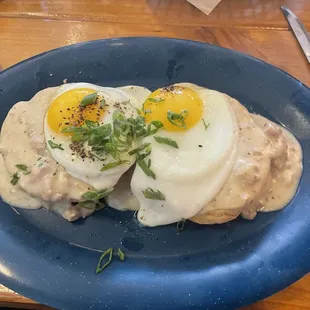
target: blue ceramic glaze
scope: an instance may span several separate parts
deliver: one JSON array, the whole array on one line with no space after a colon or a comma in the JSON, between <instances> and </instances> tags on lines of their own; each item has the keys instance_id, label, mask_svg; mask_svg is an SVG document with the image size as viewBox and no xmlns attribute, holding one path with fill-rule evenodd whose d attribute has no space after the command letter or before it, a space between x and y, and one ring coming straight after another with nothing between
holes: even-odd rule
<instances>
[{"instance_id":1,"label":"blue ceramic glaze","mask_svg":"<svg viewBox=\"0 0 310 310\"><path fill-rule=\"evenodd\" d=\"M253 222L240 219L227 224L214 226L200 226L190 222L182 233L177 233L175 225L153 228L140 228L132 218L132 213L122 213L108 209L99 212L87 219L69 223L58 216L42 210L36 211L17 209L18 213L4 203L0 201L0 282L21 294L56 308L77 310L84 309L233 309L256 301L284 288L307 273L310 269L310 108L310 90L300 82L278 69L249 56L215 46L191 41L159 38L120 38L83 43L54 50L34 57L3 71L0 75L0 124L12 105L21 100L29 100L35 93L44 88L61 84L66 77L69 82L88 82L104 86L139 85L152 89L178 82L190 82L226 93L237 99L250 110L261 114L289 128L300 141L304 154L304 170L298 193L289 206L282 211L268 214L260 214ZM101 251L110 247L121 247L126 254L126 262L122 263L116 260L100 275L95 275L95 268Z\"/></svg>"}]
</instances>

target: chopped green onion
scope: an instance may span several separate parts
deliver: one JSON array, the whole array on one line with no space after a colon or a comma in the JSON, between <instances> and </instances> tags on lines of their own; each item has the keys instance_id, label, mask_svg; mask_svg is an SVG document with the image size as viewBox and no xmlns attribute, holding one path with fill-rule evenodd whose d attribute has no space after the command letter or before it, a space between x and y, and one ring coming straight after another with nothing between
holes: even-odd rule
<instances>
[{"instance_id":1,"label":"chopped green onion","mask_svg":"<svg viewBox=\"0 0 310 310\"><path fill-rule=\"evenodd\" d=\"M115 162L105 165L102 169L102 171L115 167L118 165L129 162L121 161L122 153L137 154L138 159L144 158L150 154L149 145L140 146L133 150L132 146L136 143L138 138L155 134L164 124L160 121L153 121L147 125L145 123L144 117L140 116L133 118L132 117L126 118L124 114L120 111L116 110L113 114L113 122L101 125L97 122L86 120L84 124L76 127L74 126L69 126L63 129L62 132L71 134L71 139L73 143L81 143L81 148L85 142L91 148L90 153L100 158L104 158L109 155L115 159ZM53 147L62 149L61 145L57 145L52 141L48 143ZM149 174L153 175L153 173L148 171ZM143 154L138 154L144 150Z\"/></svg>"},{"instance_id":2,"label":"chopped green onion","mask_svg":"<svg viewBox=\"0 0 310 310\"><path fill-rule=\"evenodd\" d=\"M96 99L97 95L97 92L93 92L95 93L92 93L88 95L87 95L81 100L80 105L81 107L85 107L86 106L94 103Z\"/></svg>"},{"instance_id":3,"label":"chopped green onion","mask_svg":"<svg viewBox=\"0 0 310 310\"><path fill-rule=\"evenodd\" d=\"M144 159L151 154L151 146L149 146L145 148L143 152L139 153L137 153L137 160L142 160Z\"/></svg>"},{"instance_id":4,"label":"chopped green onion","mask_svg":"<svg viewBox=\"0 0 310 310\"><path fill-rule=\"evenodd\" d=\"M52 149L57 149L55 148L62 150L64 150L61 145L62 144L57 144L52 141L53 140L48 140L48 143Z\"/></svg>"},{"instance_id":5,"label":"chopped green onion","mask_svg":"<svg viewBox=\"0 0 310 310\"><path fill-rule=\"evenodd\" d=\"M100 273L111 263L113 255L113 248L110 248L104 252L103 253L100 258L96 268L96 274L98 274ZM103 259L108 255L108 259L107 262L102 265L102 263Z\"/></svg>"},{"instance_id":6,"label":"chopped green onion","mask_svg":"<svg viewBox=\"0 0 310 310\"><path fill-rule=\"evenodd\" d=\"M179 148L177 142L171 139L166 137L154 136L153 137L156 141L157 142L161 144L165 144L175 148Z\"/></svg>"},{"instance_id":7,"label":"chopped green onion","mask_svg":"<svg viewBox=\"0 0 310 310\"><path fill-rule=\"evenodd\" d=\"M92 208L88 205L93 205L94 203L94 201L90 200L85 200L87 201L82 201L77 204L76 206L84 208L90 210L94 210L97 208Z\"/></svg>"},{"instance_id":8,"label":"chopped green onion","mask_svg":"<svg viewBox=\"0 0 310 310\"><path fill-rule=\"evenodd\" d=\"M10 183L14 186L18 183L19 179L19 175L16 173L14 173L10 182L12 182Z\"/></svg>"},{"instance_id":9,"label":"chopped green onion","mask_svg":"<svg viewBox=\"0 0 310 310\"><path fill-rule=\"evenodd\" d=\"M125 257L125 255L123 251L119 248L118 249L118 255L121 261L124 261Z\"/></svg>"},{"instance_id":10,"label":"chopped green onion","mask_svg":"<svg viewBox=\"0 0 310 310\"><path fill-rule=\"evenodd\" d=\"M210 123L206 123L204 119L202 117L202 121L204 125L205 129L206 131L210 125Z\"/></svg>"},{"instance_id":11,"label":"chopped green onion","mask_svg":"<svg viewBox=\"0 0 310 310\"><path fill-rule=\"evenodd\" d=\"M144 159L151 154L151 148L150 143L145 143L140 146L138 151L136 152L137 156L137 163L146 175L153 178L155 181L156 177L154 173L150 168L151 164L151 160L149 158L147 162ZM142 151L144 151L143 153L139 153Z\"/></svg>"},{"instance_id":12,"label":"chopped green onion","mask_svg":"<svg viewBox=\"0 0 310 310\"><path fill-rule=\"evenodd\" d=\"M146 100L152 102L157 103L165 101L163 98L149 98Z\"/></svg>"},{"instance_id":13,"label":"chopped green onion","mask_svg":"<svg viewBox=\"0 0 310 310\"><path fill-rule=\"evenodd\" d=\"M83 199L88 200L95 202L96 202L103 198L107 196L112 192L114 188L108 188L110 189L97 190L89 191L85 192L82 196Z\"/></svg>"},{"instance_id":14,"label":"chopped green onion","mask_svg":"<svg viewBox=\"0 0 310 310\"><path fill-rule=\"evenodd\" d=\"M137 115L141 115L141 113L142 113L140 109L136 108L135 108L137 113L139 114Z\"/></svg>"},{"instance_id":15,"label":"chopped green onion","mask_svg":"<svg viewBox=\"0 0 310 310\"><path fill-rule=\"evenodd\" d=\"M146 175L154 179L155 181L156 177L155 174L150 168L146 162L142 159L138 159L137 162L137 163L139 166L143 171Z\"/></svg>"},{"instance_id":16,"label":"chopped green onion","mask_svg":"<svg viewBox=\"0 0 310 310\"><path fill-rule=\"evenodd\" d=\"M26 165L20 164L16 164L18 165L15 165L18 169L24 172L28 172L28 167Z\"/></svg>"},{"instance_id":17,"label":"chopped green onion","mask_svg":"<svg viewBox=\"0 0 310 310\"><path fill-rule=\"evenodd\" d=\"M89 129L93 129L98 127L99 126L98 122L96 122L89 120L85 120L85 124Z\"/></svg>"},{"instance_id":18,"label":"chopped green onion","mask_svg":"<svg viewBox=\"0 0 310 310\"><path fill-rule=\"evenodd\" d=\"M104 165L103 168L102 167L100 171L105 171L116 167L123 164L130 164L130 161L126 160L120 160L115 162L111 162L109 163Z\"/></svg>"},{"instance_id":19,"label":"chopped green onion","mask_svg":"<svg viewBox=\"0 0 310 310\"><path fill-rule=\"evenodd\" d=\"M96 211L103 209L105 206L105 204L98 201L86 200L87 201L82 201L77 204L76 206L84 208L89 210ZM95 203L95 207L93 208L88 205L94 205Z\"/></svg>"},{"instance_id":20,"label":"chopped green onion","mask_svg":"<svg viewBox=\"0 0 310 310\"><path fill-rule=\"evenodd\" d=\"M164 127L162 122L160 121L151 121L153 122L149 123L146 129L146 131L145 136L149 136L155 134L159 129ZM154 127L153 129L151 128Z\"/></svg>"},{"instance_id":21,"label":"chopped green onion","mask_svg":"<svg viewBox=\"0 0 310 310\"><path fill-rule=\"evenodd\" d=\"M103 97L100 101L100 107L103 108L104 108L104 107L106 103L106 101Z\"/></svg>"},{"instance_id":22,"label":"chopped green onion","mask_svg":"<svg viewBox=\"0 0 310 310\"><path fill-rule=\"evenodd\" d=\"M32 172L30 171L29 171L27 166L22 164L18 164L16 165L15 165L19 170L23 172L24 175L28 175Z\"/></svg>"},{"instance_id":23,"label":"chopped green onion","mask_svg":"<svg viewBox=\"0 0 310 310\"><path fill-rule=\"evenodd\" d=\"M130 155L133 155L138 153L142 151L146 148L152 144L150 143L144 143L142 144L138 147L134 149L127 153Z\"/></svg>"},{"instance_id":24,"label":"chopped green onion","mask_svg":"<svg viewBox=\"0 0 310 310\"><path fill-rule=\"evenodd\" d=\"M186 118L188 114L188 110L182 110L181 114L175 113L169 110L167 113L167 118L171 124L172 124L183 129L186 129L187 127L185 122L185 118Z\"/></svg>"},{"instance_id":25,"label":"chopped green onion","mask_svg":"<svg viewBox=\"0 0 310 310\"><path fill-rule=\"evenodd\" d=\"M163 193L158 190L154 190L150 188L145 189L147 190L142 190L142 192L145 198L153 200L165 200L165 197Z\"/></svg>"}]
</instances>

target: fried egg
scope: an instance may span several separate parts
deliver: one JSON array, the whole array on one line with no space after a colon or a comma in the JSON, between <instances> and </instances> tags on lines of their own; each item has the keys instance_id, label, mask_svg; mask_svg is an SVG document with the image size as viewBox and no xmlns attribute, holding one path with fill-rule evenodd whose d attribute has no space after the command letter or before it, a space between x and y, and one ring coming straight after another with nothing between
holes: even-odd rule
<instances>
[{"instance_id":1,"label":"fried egg","mask_svg":"<svg viewBox=\"0 0 310 310\"><path fill-rule=\"evenodd\" d=\"M137 86L129 86L118 88L102 87L87 83L74 83L61 86L57 91L52 99L45 117L44 126L44 130L47 147L53 157L71 176L88 184L97 189L111 188L115 185L123 173L127 171L135 162L135 156L125 153L121 156L124 163L108 170L104 171L100 171L103 166L116 161L109 155L107 156L94 153L90 147L85 144L83 146L72 143L71 134L63 132L63 129L69 126L80 127L84 125L86 121L96 122L100 125L105 124L112 124L113 113L118 110L122 112L126 118L131 117L137 117L137 112L135 106L141 105L150 93L147 89ZM91 96L96 93L97 94L96 101L81 108L80 104L85 96ZM132 148L136 147L134 141Z\"/></svg>"},{"instance_id":2,"label":"fried egg","mask_svg":"<svg viewBox=\"0 0 310 310\"><path fill-rule=\"evenodd\" d=\"M147 176L139 164L136 167L131 182L131 189L140 204L138 219L141 223L150 226L155 226L168 224L192 217L200 211L221 189L231 171L235 161L238 136L236 118L227 98L224 94L188 83L183 83L159 89L150 94L141 108L144 114L146 122L161 121L164 127L153 136L148 136L142 139L141 144L149 143L151 147L151 154L145 160L155 177Z\"/></svg>"}]
</instances>

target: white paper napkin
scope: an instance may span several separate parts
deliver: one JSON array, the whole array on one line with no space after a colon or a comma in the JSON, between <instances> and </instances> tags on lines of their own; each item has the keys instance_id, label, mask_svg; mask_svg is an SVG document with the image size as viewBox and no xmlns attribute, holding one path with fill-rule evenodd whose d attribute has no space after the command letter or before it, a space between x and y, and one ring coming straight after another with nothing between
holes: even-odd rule
<instances>
[{"instance_id":1,"label":"white paper napkin","mask_svg":"<svg viewBox=\"0 0 310 310\"><path fill-rule=\"evenodd\" d=\"M194 6L198 8L201 11L207 15L209 15L211 12L218 4L221 0L186 0Z\"/></svg>"}]
</instances>

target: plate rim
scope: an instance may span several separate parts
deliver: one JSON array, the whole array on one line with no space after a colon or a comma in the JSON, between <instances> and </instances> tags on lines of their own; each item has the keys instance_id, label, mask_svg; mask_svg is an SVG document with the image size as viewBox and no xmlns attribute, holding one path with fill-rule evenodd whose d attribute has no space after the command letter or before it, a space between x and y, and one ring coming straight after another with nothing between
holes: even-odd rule
<instances>
[{"instance_id":1,"label":"plate rim","mask_svg":"<svg viewBox=\"0 0 310 310\"><path fill-rule=\"evenodd\" d=\"M278 67L263 60L246 53L220 46L220 45L210 43L196 40L184 39L177 38L173 37L168 37L162 36L164 37L152 36L131 36L125 37L121 36L119 37L115 37L99 39L85 41L67 45L62 46L49 50L43 52L32 56L10 66L1 71L0 70L0 75L1 75L22 64L29 61L34 60L47 54L53 53L58 51L62 49L73 48L77 48L81 46L86 45L90 43L98 43L106 41L121 40L137 40L142 39L163 40L179 42L184 42L204 45L214 47L228 51L233 53L238 54L261 63L265 65L273 68L283 73L297 82L310 91L310 86L308 86L303 82L299 80L295 77L286 71Z\"/></svg>"},{"instance_id":2,"label":"plate rim","mask_svg":"<svg viewBox=\"0 0 310 310\"><path fill-rule=\"evenodd\" d=\"M64 50L74 48L78 48L85 45L92 43L97 43L110 41L137 40L155 40L159 40L179 42L184 43L191 43L208 46L214 48L221 49L231 52L229 53L237 54L260 63L273 69L275 69L301 85L301 86L310 91L310 87L309 87L287 72L266 62L262 60L245 53L222 47L218 45L208 43L199 41L165 37L147 36L136 37L135 35L131 37L116 37L96 40L86 41L64 46L49 50L33 56L29 58L23 60L7 68L0 72L1 76L14 69L22 64L39 58L46 55L51 54L60 50ZM280 291L289 284L294 282L299 279L304 275L304 271L300 271L300 273L293 278L283 282L279 289L275 290L274 289L274 293ZM37 290L33 288L33 294L28 293L28 288L24 287L28 294L24 294L31 297L29 298L34 298L38 301L43 304L47 304L52 305L48 300L48 304L44 298L36 295ZM23 287L18 284L16 279L15 281L17 285L14 287L20 287L19 292L23 291ZM0 277L2 283L4 278L3 273L0 272ZM262 294L259 298L264 298L269 295L268 293L266 294ZM3 284L9 287L12 285ZM304 270L308 269L306 266ZM246 305L246 303L241 305Z\"/></svg>"}]
</instances>

